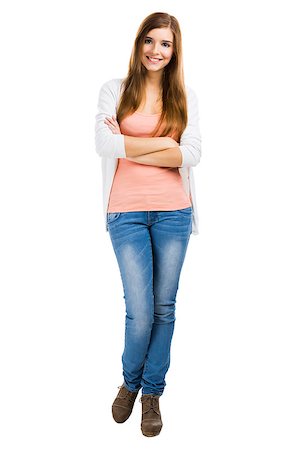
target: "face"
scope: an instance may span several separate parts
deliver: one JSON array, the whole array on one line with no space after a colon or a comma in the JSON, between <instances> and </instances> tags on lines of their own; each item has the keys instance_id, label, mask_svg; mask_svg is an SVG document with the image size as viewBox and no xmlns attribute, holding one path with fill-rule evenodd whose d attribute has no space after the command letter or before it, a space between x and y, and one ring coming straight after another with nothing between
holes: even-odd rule
<instances>
[{"instance_id":1,"label":"face","mask_svg":"<svg viewBox=\"0 0 300 450\"><path fill-rule=\"evenodd\" d=\"M144 66L150 71L162 71L165 66L170 62L173 53L174 43L174 39L172 31L168 28L158 28L152 30L148 32L144 40L144 43L142 47L142 55L141 60Z\"/></svg>"}]
</instances>

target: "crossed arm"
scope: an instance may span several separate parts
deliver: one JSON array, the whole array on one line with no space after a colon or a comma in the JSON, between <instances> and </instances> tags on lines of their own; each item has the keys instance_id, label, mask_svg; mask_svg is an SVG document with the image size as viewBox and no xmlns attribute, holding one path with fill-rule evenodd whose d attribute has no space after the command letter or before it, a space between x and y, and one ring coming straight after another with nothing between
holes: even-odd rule
<instances>
[{"instance_id":1,"label":"crossed arm","mask_svg":"<svg viewBox=\"0 0 300 450\"><path fill-rule=\"evenodd\" d=\"M125 143L126 159L140 164L157 166L160 167L180 167L182 163L182 155L177 143L174 140L174 146L172 142L168 142L168 138L159 138L158 137L159 141L154 141L158 138L138 138L133 137L125 135ZM147 152L142 154L134 154L134 156L128 156L133 154L131 144L137 145L140 152ZM162 149L155 151L153 151L154 144L158 142ZM151 152L148 152L146 147L148 143L147 140L151 139L150 146L152 146ZM135 140L134 143L131 139Z\"/></svg>"},{"instance_id":2,"label":"crossed arm","mask_svg":"<svg viewBox=\"0 0 300 450\"><path fill-rule=\"evenodd\" d=\"M143 138L124 135L125 148L126 154L126 159L140 164L157 166L160 167L180 167L182 163L182 155L177 142L170 137L157 137ZM110 118L108 115L105 122L107 124L114 134L121 134L118 123L114 115Z\"/></svg>"}]
</instances>

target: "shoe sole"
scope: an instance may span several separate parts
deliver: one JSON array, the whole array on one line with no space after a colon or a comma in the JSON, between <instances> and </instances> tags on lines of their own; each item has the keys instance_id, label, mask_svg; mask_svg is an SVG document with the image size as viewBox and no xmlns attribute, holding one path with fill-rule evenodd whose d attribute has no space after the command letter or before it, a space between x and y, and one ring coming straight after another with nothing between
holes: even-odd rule
<instances>
[{"instance_id":1,"label":"shoe sole","mask_svg":"<svg viewBox=\"0 0 300 450\"><path fill-rule=\"evenodd\" d=\"M142 428L141 430L143 435L147 437L152 437L157 436L159 435L161 430L157 432L144 432Z\"/></svg>"}]
</instances>

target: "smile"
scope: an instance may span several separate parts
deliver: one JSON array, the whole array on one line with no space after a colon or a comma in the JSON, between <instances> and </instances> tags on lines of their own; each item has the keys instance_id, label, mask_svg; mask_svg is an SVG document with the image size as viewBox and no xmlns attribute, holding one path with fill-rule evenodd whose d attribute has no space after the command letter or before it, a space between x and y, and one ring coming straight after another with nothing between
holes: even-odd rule
<instances>
[{"instance_id":1,"label":"smile","mask_svg":"<svg viewBox=\"0 0 300 450\"><path fill-rule=\"evenodd\" d=\"M146 56L151 63L155 63L154 64L159 62L160 61L162 60L157 58L152 58L148 56Z\"/></svg>"}]
</instances>

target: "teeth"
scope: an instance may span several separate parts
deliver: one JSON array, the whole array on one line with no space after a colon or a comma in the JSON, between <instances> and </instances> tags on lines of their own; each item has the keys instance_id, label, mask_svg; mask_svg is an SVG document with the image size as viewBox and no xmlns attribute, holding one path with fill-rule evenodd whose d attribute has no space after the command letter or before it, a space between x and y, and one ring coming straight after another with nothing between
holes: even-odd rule
<instances>
[{"instance_id":1,"label":"teeth","mask_svg":"<svg viewBox=\"0 0 300 450\"><path fill-rule=\"evenodd\" d=\"M156 62L160 60L160 59L148 57L150 61Z\"/></svg>"}]
</instances>

